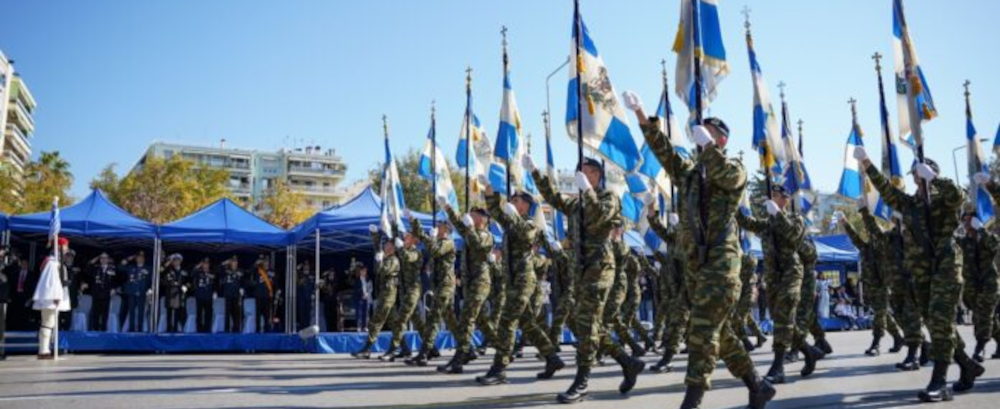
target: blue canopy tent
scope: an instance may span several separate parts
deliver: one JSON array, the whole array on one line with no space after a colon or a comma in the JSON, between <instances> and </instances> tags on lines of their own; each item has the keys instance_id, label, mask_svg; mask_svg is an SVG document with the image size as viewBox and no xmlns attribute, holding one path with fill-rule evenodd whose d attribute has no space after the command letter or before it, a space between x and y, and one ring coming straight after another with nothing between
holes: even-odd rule
<instances>
[{"instance_id":1,"label":"blue canopy tent","mask_svg":"<svg viewBox=\"0 0 1000 409\"><path fill-rule=\"evenodd\" d=\"M817 249L819 263L857 263L859 260L859 253L846 235L833 235L831 236L814 236L813 239ZM763 260L763 255L760 240L757 236L751 238L751 253L759 260Z\"/></svg>"},{"instance_id":2,"label":"blue canopy tent","mask_svg":"<svg viewBox=\"0 0 1000 409\"><path fill-rule=\"evenodd\" d=\"M112 203L102 191L95 189L85 198L75 204L60 209L61 227L61 235L91 238L131 239L141 239L154 240L157 236L157 230L155 225L134 216ZM13 216L4 219L9 229L14 232L48 234L51 212L47 211L29 214Z\"/></svg>"},{"instance_id":3,"label":"blue canopy tent","mask_svg":"<svg viewBox=\"0 0 1000 409\"><path fill-rule=\"evenodd\" d=\"M238 246L251 245L267 247L286 247L289 243L290 233L271 224L239 206L228 198L223 198L188 216L160 227L160 239L166 242L212 244L230 246Z\"/></svg>"}]
</instances>

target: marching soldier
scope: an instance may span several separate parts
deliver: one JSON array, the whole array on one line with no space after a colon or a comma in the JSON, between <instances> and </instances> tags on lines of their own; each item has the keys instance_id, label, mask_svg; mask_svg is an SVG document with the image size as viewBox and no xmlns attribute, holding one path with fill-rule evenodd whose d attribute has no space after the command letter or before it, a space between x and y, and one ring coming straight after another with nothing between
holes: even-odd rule
<instances>
[{"instance_id":1,"label":"marching soldier","mask_svg":"<svg viewBox=\"0 0 1000 409\"><path fill-rule=\"evenodd\" d=\"M388 351L378 359L387 362L392 362L399 358L408 358L412 353L408 344L404 342L403 336L408 324L412 319L416 320L420 318L414 315L422 294L422 284L420 278L422 263L422 256L416 245L417 239L412 230L415 226L411 225L411 232L407 232L403 237L403 244L401 248L396 248L400 266L400 306L389 325L393 332ZM401 346L398 356L395 353L396 348Z\"/></svg>"},{"instance_id":2,"label":"marching soldier","mask_svg":"<svg viewBox=\"0 0 1000 409\"><path fill-rule=\"evenodd\" d=\"M434 297L433 304L427 313L421 333L421 338L423 342L421 350L414 359L405 361L407 365L426 366L428 360L441 356L435 345L439 324L444 322L452 333L456 332L456 324L454 314L454 305L456 284L455 265L457 254L454 242L451 238L451 226L447 220L440 220L436 227L432 228L429 235L424 233L420 221L411 217L411 223L417 239L422 242L433 260L433 285Z\"/></svg>"},{"instance_id":3,"label":"marching soldier","mask_svg":"<svg viewBox=\"0 0 1000 409\"><path fill-rule=\"evenodd\" d=\"M377 299L377 303L374 309L374 313L368 325L368 336L365 344L359 351L352 353L353 357L360 359L369 359L371 350L377 340L379 334L395 307L399 283L400 265L396 249L403 246L402 240L398 238L387 240L381 245L381 236L378 231L378 227L370 224L369 228L375 253L375 261L377 268L375 280L378 286L376 293L373 298Z\"/></svg>"},{"instance_id":4,"label":"marching soldier","mask_svg":"<svg viewBox=\"0 0 1000 409\"><path fill-rule=\"evenodd\" d=\"M844 227L847 234L855 246L860 252L862 264L862 281L864 297L874 311L872 330L873 337L872 344L865 354L871 356L879 356L880 340L888 329L895 340L894 348L901 344L902 338L893 330L892 319L888 313L888 297L887 288L884 284L882 267L872 239L873 233L868 231L868 238L862 237L858 231L843 218L839 221ZM863 198L859 201L861 217L872 217L865 202L867 200Z\"/></svg>"},{"instance_id":5,"label":"marching soldier","mask_svg":"<svg viewBox=\"0 0 1000 409\"><path fill-rule=\"evenodd\" d=\"M209 258L205 257L197 264L193 270L192 283L194 287L194 292L196 304L196 325L198 333L209 333L213 331L212 325L213 319L213 302L216 297L216 275L212 272Z\"/></svg>"},{"instance_id":6,"label":"marching soldier","mask_svg":"<svg viewBox=\"0 0 1000 409\"><path fill-rule=\"evenodd\" d=\"M549 337L556 346L557 351L562 349L559 346L563 337L563 329L566 324L572 329L571 313L575 305L575 293L576 279L572 260L559 242L555 241L550 242L544 242L546 251L550 256L554 266L553 270L555 273L552 279L556 301L549 333Z\"/></svg>"},{"instance_id":7,"label":"marching soldier","mask_svg":"<svg viewBox=\"0 0 1000 409\"><path fill-rule=\"evenodd\" d=\"M774 388L757 374L749 355L733 331L730 321L740 290L739 274L741 253L735 215L746 186L746 174L740 162L726 158L724 149L729 137L729 128L718 118L707 118L704 126L696 126L691 134L699 147L699 153L690 159L679 155L663 132L658 118L647 118L637 95L628 91L624 97L625 105L635 112L647 143L679 190L680 212L679 219L684 220L677 242L686 256L691 302L691 321L688 339L689 359L685 381L687 387L682 409L698 408L706 390L711 387L710 377L715 368L717 358L721 356L734 376L742 379L750 392L749 403L750 408L762 408L775 396Z\"/></svg>"},{"instance_id":8,"label":"marching soldier","mask_svg":"<svg viewBox=\"0 0 1000 409\"><path fill-rule=\"evenodd\" d=\"M491 290L491 275L489 259L494 243L494 239L488 228L488 214L486 210L478 207L471 209L470 213L460 218L446 201L440 205L446 212L450 220L464 240L467 262L466 274L462 281L463 295L463 304L459 318L455 326L456 353L448 363L437 368L438 373L463 374L463 365L471 360L474 355L472 338L477 319L481 317L485 318L489 316L481 312ZM483 333L491 333L490 329L483 329ZM488 320L479 320L485 324L489 325Z\"/></svg>"},{"instance_id":9,"label":"marching soldier","mask_svg":"<svg viewBox=\"0 0 1000 409\"><path fill-rule=\"evenodd\" d=\"M525 169L530 170L542 195L551 206L568 216L568 236L580 241L578 247L582 254L574 251L571 257L576 257L577 274L576 307L573 313L575 327L572 331L578 338L577 357L577 371L574 381L566 392L558 395L557 399L563 403L575 403L587 398L591 369L599 352L611 355L622 368L623 380L619 386L619 393L628 393L634 386L638 376L645 368L645 363L627 355L618 344L613 341L602 318L616 275L615 255L612 233L621 214L621 205L619 197L605 187L605 173L602 163L594 159L586 159L578 166L575 182L581 193L577 198L558 193L552 180L542 175L536 168L530 156L525 155L523 163ZM583 226L579 216L583 213Z\"/></svg>"},{"instance_id":10,"label":"marching soldier","mask_svg":"<svg viewBox=\"0 0 1000 409\"><path fill-rule=\"evenodd\" d=\"M544 371L536 375L538 379L549 379L564 366L545 332L537 325L529 305L530 297L536 286L534 268L532 257L532 247L541 231L541 226L535 226L529 216L530 211L536 206L532 196L524 192L518 192L512 195L509 202L501 210L501 198L499 193L494 193L491 186L487 186L486 191L487 201L491 216L501 224L506 233L505 238L509 251L508 267L510 274L506 303L497 332L496 347L497 351L492 365L487 374L476 378L477 382L482 385L494 385L506 383L506 368L511 361L518 323L522 324L523 334L533 341L546 362Z\"/></svg>"},{"instance_id":11,"label":"marching soldier","mask_svg":"<svg viewBox=\"0 0 1000 409\"><path fill-rule=\"evenodd\" d=\"M749 244L749 240L743 240L741 243L743 254L741 261L740 282L741 280L741 291L737 302L736 311L733 316L732 326L736 334L741 340L745 349L749 352L756 349L755 344L750 341L747 332L748 322L753 320L751 312L753 297L753 291L757 282L757 275L756 271L758 263L755 257L750 253ZM760 336L757 334L760 341Z\"/></svg>"},{"instance_id":12,"label":"marching soldier","mask_svg":"<svg viewBox=\"0 0 1000 409\"><path fill-rule=\"evenodd\" d=\"M535 324L544 330L549 329L543 318L542 309L544 305L544 299L542 282L545 278L545 275L550 266L549 260L540 251L540 244L536 243L532 246L531 255L532 268L535 273L535 286L533 291L530 296L527 308ZM521 336L515 343L513 354L514 358L522 358L523 354L523 348L527 342L534 342L527 336ZM520 323L523 335L528 333L524 328L526 322L522 321ZM544 236L540 233L538 241L544 241ZM557 345L553 342L554 347Z\"/></svg>"},{"instance_id":13,"label":"marching soldier","mask_svg":"<svg viewBox=\"0 0 1000 409\"><path fill-rule=\"evenodd\" d=\"M483 344L479 347L478 352L481 355L485 354L488 347L496 338L506 301L506 292L508 279L506 261L504 258L502 249L498 247L492 250L488 258L488 264L491 277L491 291L488 298L490 306L488 314L481 309L480 315L477 319L477 326L480 330L487 329L487 333L483 334L485 338Z\"/></svg>"},{"instance_id":14,"label":"marching soldier","mask_svg":"<svg viewBox=\"0 0 1000 409\"><path fill-rule=\"evenodd\" d=\"M955 327L955 322L962 285L962 265L961 250L956 243L954 235L959 223L956 217L965 199L964 191L950 180L938 177L939 171L936 163L927 159L924 163L915 163L911 170L918 189L914 195L909 195L903 190L895 186L871 163L863 147L856 147L854 155L887 205L903 214L903 223L915 239L915 245L906 249L907 259L912 260L911 269L914 276L916 299L931 335L930 357L934 364L931 380L926 388L918 393L918 397L923 401L952 400L952 394L946 382L948 366L954 359L961 367L961 378L954 386L954 390L959 392L971 389L974 385L975 379L983 373L983 368L967 356L964 350L964 344Z\"/></svg>"},{"instance_id":15,"label":"marching soldier","mask_svg":"<svg viewBox=\"0 0 1000 409\"><path fill-rule=\"evenodd\" d=\"M146 296L150 289L151 277L150 267L146 265L144 251L140 252L121 261L120 273L124 276L123 295L124 301L120 309L119 326L124 330L126 319L128 320L130 332L143 332L146 304ZM169 287L164 280L163 287L169 298ZM168 304L168 328L170 324L171 311Z\"/></svg>"},{"instance_id":16,"label":"marching soldier","mask_svg":"<svg viewBox=\"0 0 1000 409\"><path fill-rule=\"evenodd\" d=\"M764 204L769 215L768 219L759 219L741 212L737 214L737 219L741 227L758 235L761 239L765 269L764 278L770 297L768 303L774 323L774 359L766 377L773 384L784 383L784 366L785 356L790 347L804 354L805 363L801 371L803 378L811 375L815 369L816 361L822 357L822 352L804 342L795 343L796 331L795 313L799 302L803 276L803 267L798 252L799 247L804 239L805 228L803 219L799 215L786 211L790 196L783 186L776 185L772 187L771 199Z\"/></svg>"},{"instance_id":17,"label":"marching soldier","mask_svg":"<svg viewBox=\"0 0 1000 409\"><path fill-rule=\"evenodd\" d=\"M801 243L798 249L798 253L803 265L804 274L800 292L801 296L796 314L796 349L801 349L806 341L806 335L811 334L814 340L814 344L825 356L833 353L832 347L825 337L825 332L819 322L816 307L816 288L817 274L815 270L818 259L818 255L814 241L811 237L807 237Z\"/></svg>"},{"instance_id":18,"label":"marching soldier","mask_svg":"<svg viewBox=\"0 0 1000 409\"><path fill-rule=\"evenodd\" d=\"M225 300L225 332L232 333L240 333L242 330L242 297L244 293L243 284L244 273L240 270L237 256L233 256L225 262L224 270L221 277L220 284L223 296Z\"/></svg>"},{"instance_id":19,"label":"marching soldier","mask_svg":"<svg viewBox=\"0 0 1000 409\"><path fill-rule=\"evenodd\" d=\"M611 234L615 276L605 304L601 321L607 334L616 333L619 341L625 344L631 344L631 336L625 328L621 316L621 309L627 295L626 285L628 278L625 271L629 249L622 239L623 230L621 225L622 221L620 217L612 222L613 227ZM603 346L597 353L597 361L598 365L604 365L604 356L611 351Z\"/></svg>"},{"instance_id":20,"label":"marching soldier","mask_svg":"<svg viewBox=\"0 0 1000 409\"><path fill-rule=\"evenodd\" d=\"M638 314L640 305L642 301L642 291L641 282L644 272L648 270L648 263L643 256L630 249L628 253L625 269L626 277L626 297L621 309L621 316L624 332L630 335L625 339L632 351L633 357L640 357L645 355L648 349L656 348L647 330L642 327ZM636 337L641 338L647 347L643 348L636 340ZM634 331L634 337L630 331Z\"/></svg>"},{"instance_id":21,"label":"marching soldier","mask_svg":"<svg viewBox=\"0 0 1000 409\"><path fill-rule=\"evenodd\" d=\"M649 217L650 227L664 243L665 251L661 264L667 265L669 275L666 279L669 290L669 311L666 320L662 344L663 356L650 370L655 373L669 372L673 370L672 359L680 350L681 341L686 338L690 314L691 299L689 295L689 290L694 284L693 278L687 276L687 270L685 266L688 262L681 247L681 243L677 241L677 234L679 217L672 212L668 218L669 228L661 223L658 215L654 214Z\"/></svg>"},{"instance_id":22,"label":"marching soldier","mask_svg":"<svg viewBox=\"0 0 1000 409\"><path fill-rule=\"evenodd\" d=\"M972 309L976 341L974 360L983 363L986 345L998 332L996 318L1000 289L998 289L998 274L994 258L998 250L998 236L983 227L983 223L975 216L974 212L967 212L963 217L966 232L966 236L960 240L965 258L964 264L967 268L963 272L965 283L963 297L967 308ZM989 176L981 172L976 181L984 179L986 187L995 200L1000 199L1000 190L989 181Z\"/></svg>"},{"instance_id":23,"label":"marching soldier","mask_svg":"<svg viewBox=\"0 0 1000 409\"><path fill-rule=\"evenodd\" d=\"M177 253L169 255L162 271L161 284L164 294L167 315L166 320L166 331L170 333L183 332L185 319L186 283L188 276L187 271L182 268L183 257ZM144 269L144 256L141 251L136 257L134 269ZM129 281L131 282L132 273L129 273ZM129 290L126 286L126 295Z\"/></svg>"}]
</instances>

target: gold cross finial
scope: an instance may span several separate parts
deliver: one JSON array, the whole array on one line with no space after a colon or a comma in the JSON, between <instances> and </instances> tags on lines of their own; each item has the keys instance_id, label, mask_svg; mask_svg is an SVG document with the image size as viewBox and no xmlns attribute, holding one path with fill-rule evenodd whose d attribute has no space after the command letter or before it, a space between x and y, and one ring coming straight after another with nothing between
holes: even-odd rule
<instances>
[{"instance_id":1,"label":"gold cross finial","mask_svg":"<svg viewBox=\"0 0 1000 409\"><path fill-rule=\"evenodd\" d=\"M506 26L504 25L502 25L501 33L502 35L502 43L505 48L507 45L506 35L508 30Z\"/></svg>"},{"instance_id":2,"label":"gold cross finial","mask_svg":"<svg viewBox=\"0 0 1000 409\"><path fill-rule=\"evenodd\" d=\"M780 91L780 97L782 101L783 102L784 102L785 96L785 87L788 85L782 81L780 81L777 85Z\"/></svg>"},{"instance_id":3,"label":"gold cross finial","mask_svg":"<svg viewBox=\"0 0 1000 409\"><path fill-rule=\"evenodd\" d=\"M744 6L741 12L744 15L745 21L744 25L748 33L750 30L751 25L750 20L750 15L752 11L748 6Z\"/></svg>"},{"instance_id":4,"label":"gold cross finial","mask_svg":"<svg viewBox=\"0 0 1000 409\"><path fill-rule=\"evenodd\" d=\"M967 80L965 80L963 84L963 86L965 90L965 96L968 97L970 96L970 90L971 81Z\"/></svg>"},{"instance_id":5,"label":"gold cross finial","mask_svg":"<svg viewBox=\"0 0 1000 409\"><path fill-rule=\"evenodd\" d=\"M879 52L876 52L872 57L876 64L876 70L880 72L881 68L880 62L883 57Z\"/></svg>"},{"instance_id":6,"label":"gold cross finial","mask_svg":"<svg viewBox=\"0 0 1000 409\"><path fill-rule=\"evenodd\" d=\"M466 82L467 90L471 89L472 75L473 69L469 65L465 71L467 75L466 78Z\"/></svg>"}]
</instances>

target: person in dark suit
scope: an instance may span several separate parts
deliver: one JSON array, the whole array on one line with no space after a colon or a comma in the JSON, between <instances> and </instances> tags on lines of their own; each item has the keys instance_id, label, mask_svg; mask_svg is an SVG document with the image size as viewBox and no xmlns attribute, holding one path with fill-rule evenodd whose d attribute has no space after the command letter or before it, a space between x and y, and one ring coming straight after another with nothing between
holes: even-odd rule
<instances>
[{"instance_id":1,"label":"person in dark suit","mask_svg":"<svg viewBox=\"0 0 1000 409\"><path fill-rule=\"evenodd\" d=\"M110 256L106 253L102 252L97 258L91 260L92 265L88 279L88 286L93 300L91 313L89 319L89 331L107 331L107 323L111 297L115 294L117 285L116 279L117 273L116 268Z\"/></svg>"},{"instance_id":2,"label":"person in dark suit","mask_svg":"<svg viewBox=\"0 0 1000 409\"><path fill-rule=\"evenodd\" d=\"M226 307L225 331L233 333L242 333L242 297L244 293L243 284L244 273L239 269L238 260L235 256L227 261L220 283Z\"/></svg>"},{"instance_id":3,"label":"person in dark suit","mask_svg":"<svg viewBox=\"0 0 1000 409\"><path fill-rule=\"evenodd\" d=\"M8 328L15 330L33 330L34 314L31 314L31 307L32 299L38 279L37 274L33 274L30 268L29 261L25 259L17 259L15 256L16 262L12 267L7 275L11 283L10 301L8 315L10 318Z\"/></svg>"},{"instance_id":4,"label":"person in dark suit","mask_svg":"<svg viewBox=\"0 0 1000 409\"><path fill-rule=\"evenodd\" d=\"M213 309L213 300L217 297L216 292L216 276L211 270L210 258L206 257L200 263L195 266L193 270L191 286L193 285L196 302L196 320L197 332L202 333L209 333L212 331Z\"/></svg>"}]
</instances>

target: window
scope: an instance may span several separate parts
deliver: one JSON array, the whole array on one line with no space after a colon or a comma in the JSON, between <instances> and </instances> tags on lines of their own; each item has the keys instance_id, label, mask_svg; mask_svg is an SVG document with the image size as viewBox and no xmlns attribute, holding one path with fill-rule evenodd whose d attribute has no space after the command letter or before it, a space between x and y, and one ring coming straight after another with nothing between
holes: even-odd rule
<instances>
[{"instance_id":1,"label":"window","mask_svg":"<svg viewBox=\"0 0 1000 409\"><path fill-rule=\"evenodd\" d=\"M172 150L165 150L164 153L164 158L169 160L170 159L174 156L174 151Z\"/></svg>"}]
</instances>

